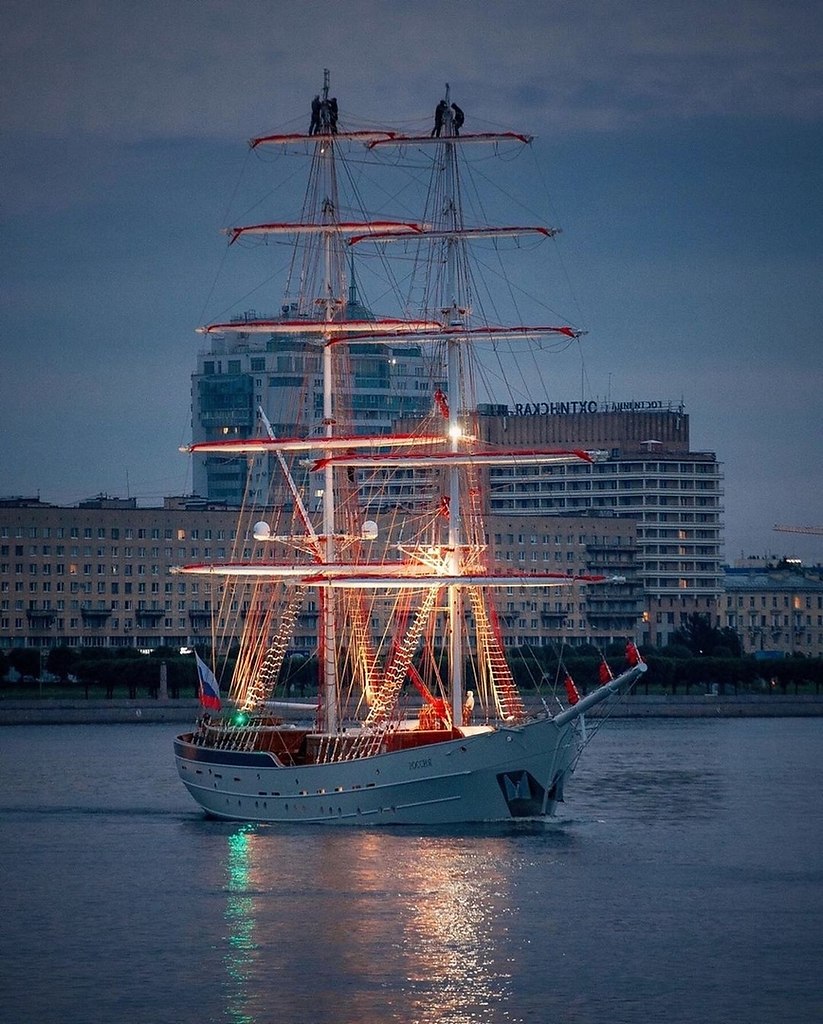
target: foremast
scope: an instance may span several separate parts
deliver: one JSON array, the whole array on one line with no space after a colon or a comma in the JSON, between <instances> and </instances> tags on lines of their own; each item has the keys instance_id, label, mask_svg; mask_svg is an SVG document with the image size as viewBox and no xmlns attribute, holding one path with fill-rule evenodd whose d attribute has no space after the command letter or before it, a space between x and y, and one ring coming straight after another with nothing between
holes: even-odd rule
<instances>
[{"instance_id":1,"label":"foremast","mask_svg":"<svg viewBox=\"0 0 823 1024\"><path fill-rule=\"evenodd\" d=\"M323 232L323 294L320 301L325 308L325 321L330 326L343 302L335 288L335 280L341 280L340 275L334 274L333 227L338 218L336 167L334 157L334 142L332 130L337 125L326 121L321 124L322 141L318 147L327 189L323 202L322 221L330 228ZM340 713L337 680L335 595L328 589L321 595L322 655L322 687L321 710L323 731L336 732L340 724ZM336 560L335 539L336 514L333 466L329 465L322 470L324 480L322 506L325 562L329 564ZM326 438L331 439L334 435L332 336L329 327L323 336L322 363L323 395L323 425ZM322 109L329 110L329 72L327 68L324 72L323 100Z\"/></svg>"}]
</instances>

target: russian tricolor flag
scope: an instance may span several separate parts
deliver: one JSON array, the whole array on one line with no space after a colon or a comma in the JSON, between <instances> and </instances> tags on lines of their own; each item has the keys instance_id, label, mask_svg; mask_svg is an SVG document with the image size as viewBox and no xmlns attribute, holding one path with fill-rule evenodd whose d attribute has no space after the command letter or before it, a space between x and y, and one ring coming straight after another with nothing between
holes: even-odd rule
<instances>
[{"instance_id":1,"label":"russian tricolor flag","mask_svg":"<svg viewBox=\"0 0 823 1024\"><path fill-rule=\"evenodd\" d=\"M220 710L221 706L218 681L213 673L195 651L199 684L199 698L201 705L212 710Z\"/></svg>"}]
</instances>

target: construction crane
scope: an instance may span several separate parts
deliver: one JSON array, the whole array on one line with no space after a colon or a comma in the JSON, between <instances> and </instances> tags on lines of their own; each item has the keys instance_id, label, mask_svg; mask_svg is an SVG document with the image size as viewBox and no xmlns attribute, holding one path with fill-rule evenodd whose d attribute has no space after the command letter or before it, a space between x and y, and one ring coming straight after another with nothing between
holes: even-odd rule
<instances>
[{"instance_id":1,"label":"construction crane","mask_svg":"<svg viewBox=\"0 0 823 1024\"><path fill-rule=\"evenodd\" d=\"M823 526L803 526L781 525L776 525L772 528L778 532L796 533L823 536Z\"/></svg>"}]
</instances>

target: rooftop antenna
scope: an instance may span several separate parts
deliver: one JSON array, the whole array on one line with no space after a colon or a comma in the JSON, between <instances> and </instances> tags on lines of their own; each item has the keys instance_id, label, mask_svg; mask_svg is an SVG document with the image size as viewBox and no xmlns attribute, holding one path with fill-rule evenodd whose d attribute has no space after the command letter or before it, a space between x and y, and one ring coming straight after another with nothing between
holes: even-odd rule
<instances>
[{"instance_id":1,"label":"rooftop antenna","mask_svg":"<svg viewBox=\"0 0 823 1024\"><path fill-rule=\"evenodd\" d=\"M349 302L350 306L354 306L358 301L357 285L356 284L354 264L354 255L351 251L350 258Z\"/></svg>"}]
</instances>

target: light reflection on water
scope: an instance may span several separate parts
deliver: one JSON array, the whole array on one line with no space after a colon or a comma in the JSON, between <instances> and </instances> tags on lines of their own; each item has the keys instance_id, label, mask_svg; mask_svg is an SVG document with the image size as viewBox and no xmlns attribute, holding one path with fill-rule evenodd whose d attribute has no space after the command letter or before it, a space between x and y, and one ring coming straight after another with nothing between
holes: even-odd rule
<instances>
[{"instance_id":1,"label":"light reflection on water","mask_svg":"<svg viewBox=\"0 0 823 1024\"><path fill-rule=\"evenodd\" d=\"M455 850L453 841L435 839L420 849L414 870L417 880L402 941L403 955L410 968L400 994L422 1019L439 1019L456 1022L492 1019L495 1010L506 998L510 977L497 963L491 940L490 920L500 903L505 903L507 882L497 871L487 872L490 855L483 842ZM467 1016L467 1007L472 1007L471 1016Z\"/></svg>"},{"instance_id":2,"label":"light reflection on water","mask_svg":"<svg viewBox=\"0 0 823 1024\"><path fill-rule=\"evenodd\" d=\"M812 965L823 961L823 847L819 822L823 819L823 721L611 722L586 752L557 821L469 829L321 830L240 825L205 820L174 775L166 727L10 728L0 732L0 869L9 883L1 922L3 993L0 1020L86 1024L90 1020L187 1024L268 1024L279 1019L309 1024L528 1024L546 1021L591 1024L710 1021L795 1024L823 1018L823 983Z\"/></svg>"},{"instance_id":3,"label":"light reflection on water","mask_svg":"<svg viewBox=\"0 0 823 1024\"><path fill-rule=\"evenodd\" d=\"M308 829L283 832L263 826L211 825L225 832L224 947L226 1018L241 1024L267 1020L266 977L285 986L282 997L294 1005L295 992L303 991L321 1020L337 1020L341 1000L345 1000L347 1020L437 1021L470 1024L499 1020L511 995L511 974L496 947L501 924L511 912L510 862L500 861L513 835L499 830L450 835L442 829L423 836L408 830L319 833ZM288 899L297 872L303 886L312 879L310 890ZM294 854L298 848L299 872L278 854ZM312 976L319 982L309 997Z\"/></svg>"},{"instance_id":4,"label":"light reflection on water","mask_svg":"<svg viewBox=\"0 0 823 1024\"><path fill-rule=\"evenodd\" d=\"M254 1016L245 1011L248 998L249 965L258 957L259 947L254 938L255 930L257 925L253 898L249 891L250 881L251 846L255 838L249 826L242 826L228 836L228 851L226 859L228 878L226 901L226 915L228 949L225 957L227 980L227 1010L229 1018L237 1024L254 1024Z\"/></svg>"}]
</instances>

